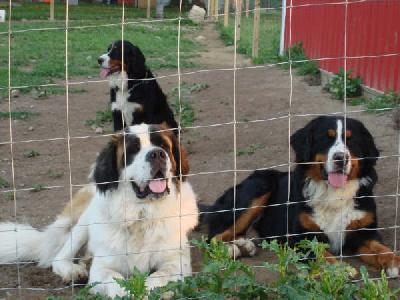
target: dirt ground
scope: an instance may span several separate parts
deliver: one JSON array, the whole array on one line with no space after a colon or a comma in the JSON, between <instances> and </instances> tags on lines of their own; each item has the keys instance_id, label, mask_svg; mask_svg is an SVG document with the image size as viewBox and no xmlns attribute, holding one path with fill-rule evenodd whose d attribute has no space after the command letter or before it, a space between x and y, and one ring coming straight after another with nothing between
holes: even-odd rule
<instances>
[{"instance_id":1,"label":"dirt ground","mask_svg":"<svg viewBox=\"0 0 400 300\"><path fill-rule=\"evenodd\" d=\"M218 39L212 25L208 25L198 34L203 36L209 50L194 59L208 71L181 75L182 82L207 84L208 88L190 95L190 101L194 109L196 117L194 128L183 130L183 140L190 154L191 176L189 180L193 185L200 201L211 202L234 182L234 118L236 117L237 149L242 150L253 144L257 149L254 154L236 156L237 180L241 180L256 168L274 167L287 170L289 157L288 134L304 125L315 115L333 113L343 114L344 109L343 102L333 100L318 87L310 87L299 77L293 76L293 93L290 101L291 82L289 72L273 67L249 68L237 70L217 70L223 68L228 69L233 67L233 48L226 48ZM25 121L12 121L13 152L15 183L17 190L16 208L5 188L0 190L0 221L16 219L20 222L28 222L41 227L51 222L70 198L70 183L77 185L86 183L89 168L98 152L110 138L95 134L93 129L85 125L85 121L95 117L96 111L104 109L108 102L107 82L93 83L86 82L79 86L88 92L69 95L69 114L67 120L67 104L65 95L52 96L46 99L35 100L31 94L12 99L12 108L40 113ZM361 107L347 107L347 115L362 120L373 134L382 156L377 165L379 182L375 190L377 196L379 223L382 228L393 227L382 231L385 243L395 248L400 240L395 241L396 209L396 192L398 181L398 132L393 129L390 113L376 115L356 112ZM0 299L41 299L50 294L72 295L73 289L65 284L48 269L41 269L31 264L23 265L0 266ZM1 119L0 127L0 176L12 183L12 164L11 159L9 121ZM178 76L171 76L158 80L166 93L178 85ZM248 263L257 267L272 255L260 253L244 260ZM200 254L194 251L193 270L199 270ZM250 66L249 60L238 55L238 66ZM270 274L257 270L259 280L270 280ZM35 192L29 189L38 184L52 188ZM31 158L24 157L31 149L40 152L39 156ZM164 70L156 75L176 75L176 70ZM0 111L8 111L7 100L0 102ZM67 124L69 125L70 147L70 166L68 158L68 139ZM234 80L236 74L236 97L234 97ZM195 232L192 237L199 237L203 232ZM182 70L183 74L199 70ZM391 285L397 285L397 280L391 280ZM21 285L20 295L15 289ZM86 80L74 77L72 81ZM236 116L234 113L234 98L236 105ZM289 123L288 114L289 110L292 116ZM350 263L358 265L357 261L353 259ZM376 270L370 270L377 276Z\"/></svg>"}]
</instances>

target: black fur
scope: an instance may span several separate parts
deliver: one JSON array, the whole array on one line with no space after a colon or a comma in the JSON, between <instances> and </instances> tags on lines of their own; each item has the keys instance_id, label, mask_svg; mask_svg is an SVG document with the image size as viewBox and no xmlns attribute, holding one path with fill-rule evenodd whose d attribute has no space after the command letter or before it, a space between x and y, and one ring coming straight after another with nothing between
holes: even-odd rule
<instances>
[{"instance_id":1,"label":"black fur","mask_svg":"<svg viewBox=\"0 0 400 300\"><path fill-rule=\"evenodd\" d=\"M139 48L128 41L115 41L108 49L110 59L119 61L123 64L128 77L128 84L129 96L125 101L141 105L141 110L132 111L133 120L131 125L144 123L149 124L160 124L165 122L170 129L179 127L174 118L174 115L167 101L167 97L163 92L150 69L146 66L144 55ZM113 114L114 131L117 131L125 127L119 114ZM110 96L111 102L116 102L116 94L118 91L118 87L110 88ZM124 49L122 52L122 46Z\"/></svg>"},{"instance_id":2,"label":"black fur","mask_svg":"<svg viewBox=\"0 0 400 300\"><path fill-rule=\"evenodd\" d=\"M117 149L116 145L113 141L108 143L108 145L102 150L97 158L95 167L94 172L94 180L96 183L97 187L100 191L104 193L108 190L118 189L119 171L117 165L117 157L116 153Z\"/></svg>"},{"instance_id":3,"label":"black fur","mask_svg":"<svg viewBox=\"0 0 400 300\"><path fill-rule=\"evenodd\" d=\"M319 234L311 233L301 225L299 217L302 212L312 213L313 209L308 204L303 195L303 188L306 183L306 172L311 165L301 163L310 162L316 153L326 153L334 141L327 134L328 129L334 128L338 118L323 116L313 120L304 127L294 133L291 137L291 145L295 152L297 165L290 175L290 184L289 180L289 173L276 171L257 171L252 174L236 187L236 209L246 208L250 206L252 200L268 192L273 193L267 206L259 218L254 220L252 225L262 239L276 238L282 242L288 241L292 245L305 238L311 239L315 237L322 242L330 242L323 232ZM353 133L347 140L347 145L352 154L360 159L360 171L359 178L369 178L369 184L360 187L354 200L355 208L363 211L370 212L375 216L374 222L367 226L368 230L359 230L350 232L346 235L343 251L355 252L366 240L373 240L382 241L377 229L376 206L373 196L373 188L378 179L374 167L379 153L371 135L361 122L354 119L346 118L346 128ZM233 188L229 188L212 206L201 205L200 209L204 214L202 221L209 226L209 239L233 225L234 220L233 213ZM237 210L236 218L240 217L241 210ZM211 213L219 210L228 210L221 213ZM293 235L287 239L287 233Z\"/></svg>"}]
</instances>

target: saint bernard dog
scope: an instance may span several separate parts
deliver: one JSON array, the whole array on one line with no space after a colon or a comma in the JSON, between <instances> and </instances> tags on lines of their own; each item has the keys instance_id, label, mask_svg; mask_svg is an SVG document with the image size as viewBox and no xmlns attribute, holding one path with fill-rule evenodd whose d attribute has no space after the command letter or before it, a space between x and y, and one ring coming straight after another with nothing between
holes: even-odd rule
<instances>
[{"instance_id":1,"label":"saint bernard dog","mask_svg":"<svg viewBox=\"0 0 400 300\"><path fill-rule=\"evenodd\" d=\"M377 181L377 174L374 168L379 154L372 136L360 121L349 118L323 116L315 119L293 134L290 141L296 157L296 166L291 173L267 170L257 171L236 186L235 215L233 211L234 207L234 188L229 189L211 206L202 206L203 218L209 229L209 238L216 238L223 241L234 241L229 247L235 256L246 255L254 255L256 248L253 242L242 237L250 227L254 228L262 239L276 238L281 242L288 241L291 246L303 239L314 239L329 244L329 250L325 254L329 262L336 262L335 256L344 253L357 254L364 263L386 270L389 276L398 276L400 264L400 257L395 255L388 247L384 245L378 229L376 206L373 195L373 188ZM221 210L221 213L210 213Z\"/></svg>"},{"instance_id":2,"label":"saint bernard dog","mask_svg":"<svg viewBox=\"0 0 400 300\"><path fill-rule=\"evenodd\" d=\"M114 132L118 131L127 126L144 123L149 124L160 124L164 123L170 128L178 128L174 115L167 101L167 98L148 67L145 65L145 57L138 47L127 41L116 41L109 46L106 53L102 55L98 58L98 63L101 68L100 77L108 79L110 88L110 95Z\"/></svg>"},{"instance_id":3,"label":"saint bernard dog","mask_svg":"<svg viewBox=\"0 0 400 300\"><path fill-rule=\"evenodd\" d=\"M198 223L198 212L196 198L191 186L185 179L189 169L185 151L180 147L174 134L153 125L142 125L128 127L120 134L115 134L99 155L94 166L93 174L94 184L81 189L66 206L53 223L43 230L38 230L27 224L0 223L0 263L37 261L41 267L50 267L67 282L72 280L76 281L88 276L86 267L83 261L76 263L76 257L79 250L86 246L86 252L92 259L89 275L89 283L98 283L91 290L111 297L124 295L125 291L114 280L129 276L135 268L150 274L146 282L147 289L165 285L168 281L181 279L191 274L191 263L188 234Z\"/></svg>"}]
</instances>

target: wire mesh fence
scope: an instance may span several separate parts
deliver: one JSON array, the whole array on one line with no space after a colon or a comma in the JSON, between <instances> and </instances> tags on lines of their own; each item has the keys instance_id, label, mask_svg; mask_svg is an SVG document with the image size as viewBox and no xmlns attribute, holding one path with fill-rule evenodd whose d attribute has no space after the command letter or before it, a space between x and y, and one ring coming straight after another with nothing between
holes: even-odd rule
<instances>
[{"instance_id":1,"label":"wire mesh fence","mask_svg":"<svg viewBox=\"0 0 400 300\"><path fill-rule=\"evenodd\" d=\"M154 76L156 80L169 87L176 86L175 94L178 143L188 147L190 164L195 166L185 178L192 183L200 201L211 203L229 187L238 185L245 176L256 170L277 170L288 171L288 201L282 205L290 210L291 180L290 172L296 165L290 145L290 136L314 117L324 115L360 118L372 132L376 141L383 149L378 158L378 175L383 174L373 197L377 201L379 222L377 230L382 233L386 244L397 253L400 140L396 130L391 129L387 112L393 109L392 104L376 106L372 109L362 105L351 106L353 99L344 91L342 103L318 102L320 94L315 88L305 88L296 73L296 65L313 62L331 71L338 66L344 68L343 90L347 92L347 72L354 69L361 74L379 73L367 80L370 86L386 87L381 78L394 88L398 87L398 66L390 64L399 58L398 42L394 41L395 31L392 27L382 28L387 37L377 49L354 52L351 44L358 43L362 49L365 36L361 35L358 40L348 34L356 23L369 22L367 15L364 20L354 20L355 9L364 10L366 5L377 5L376 10L398 5L398 1L352 0L340 1L261 1L261 18L279 20L275 25L283 40L284 58L271 58L279 53L279 38L272 41L274 51L264 54L269 58L257 66L244 60L242 54L251 55L246 39L251 32L237 25L248 11L251 16L256 10L251 2L248 7L239 0L235 0L229 14L234 23L228 44L232 43L233 49L192 42L197 29L190 24L182 0L175 12L166 11L164 19L145 19L143 14L136 16L123 0L111 21L101 15L110 8L103 6L100 14L92 19L79 16L79 6L71 7L67 1L62 6L64 11L55 13L56 23L22 20L25 14L10 0L7 7L7 22L0 29L0 44L7 54L0 57L6 68L0 78L2 133L0 144L3 159L1 181L1 220L16 222L12 232L33 231L16 225L21 222L32 222L38 226L46 226L61 210L62 204L68 203L73 215L72 200L77 189L93 185L87 177L99 151L104 147L114 133L102 131L96 134L84 124L87 114L105 108L100 107L93 110L92 105L105 105L91 98L108 98L107 81L91 75L95 70L92 61L96 59L87 48L103 51L114 40L132 40L139 39L145 54L150 53L148 62L152 68L165 69ZM15 248L16 262L2 264L6 270L0 290L22 296L37 292L76 292L77 282L64 286L52 281L55 286L29 284L27 277L33 276L31 262L19 260L19 244L16 238ZM335 36L335 51L321 47L319 52L307 47L318 47L318 40L327 40L322 36L329 28L322 28L321 36L302 34L300 30L316 24L302 26L299 15L308 10L322 7L340 11L342 33ZM186 82L195 84L199 81L207 82L208 90L195 96L198 119L184 124ZM219 47L231 55L226 58L208 56L198 65L191 63L197 57L196 46L202 51ZM203 214L232 213L233 217L247 209L237 205L237 190L233 188L233 206L230 210L211 211ZM310 58L297 56L293 51L293 46L301 39ZM208 9L209 18L224 16L223 4L214 2L218 9ZM123 219L113 220L113 224L127 224L135 221L152 220L146 217L130 219L125 212ZM130 251L127 244L123 253L102 255L123 257L144 254ZM45 118L31 129L24 121L33 117ZM357 254L349 255L340 251L336 257L341 260L361 256ZM382 64L378 68L371 63L363 67L362 62L382 59ZM165 216L165 219L189 217L179 208L179 214ZM154 253L178 250L159 247L145 251ZM274 237L251 236L250 240L257 241ZM251 264L256 270L262 263L256 259ZM182 260L179 272L164 276L183 275ZM182 182L182 165L180 160L178 177ZM297 236L287 228L286 238ZM47 62L36 69L37 60ZM25 97L38 98L24 104ZM81 226L102 225L100 221ZM337 233L343 235L352 231L345 229ZM260 52L267 46L260 41ZM260 36L268 29L261 26ZM125 154L123 166L127 167L127 158ZM379 115L366 114L372 110ZM89 4L81 9L89 11ZM89 96L85 97L86 89L90 90ZM128 182L129 178L123 178L120 182ZM28 112L33 108L38 114ZM48 102L47 97L58 104ZM236 226L234 222L233 229L235 237ZM126 145L126 134L122 142ZM218 26L223 27L221 18Z\"/></svg>"}]
</instances>

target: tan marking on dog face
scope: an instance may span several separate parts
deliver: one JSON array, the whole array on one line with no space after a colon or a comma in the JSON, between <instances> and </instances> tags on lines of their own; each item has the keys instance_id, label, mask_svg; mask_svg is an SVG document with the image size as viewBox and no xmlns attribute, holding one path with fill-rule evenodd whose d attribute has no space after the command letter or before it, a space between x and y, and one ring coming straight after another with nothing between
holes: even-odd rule
<instances>
[{"instance_id":1,"label":"tan marking on dog face","mask_svg":"<svg viewBox=\"0 0 400 300\"><path fill-rule=\"evenodd\" d=\"M313 160L314 163L309 166L307 171L306 172L306 176L311 178L316 181L320 181L323 180L322 172L321 172L326 162L327 156L324 154L316 154Z\"/></svg>"},{"instance_id":2,"label":"tan marking on dog face","mask_svg":"<svg viewBox=\"0 0 400 300\"><path fill-rule=\"evenodd\" d=\"M328 132L327 131L329 137L334 138L336 137L336 130L334 129L329 129Z\"/></svg>"},{"instance_id":3,"label":"tan marking on dog face","mask_svg":"<svg viewBox=\"0 0 400 300\"><path fill-rule=\"evenodd\" d=\"M354 179L358 179L360 176L360 159L352 154L351 155L351 170L348 176L349 181L350 180Z\"/></svg>"}]
</instances>

